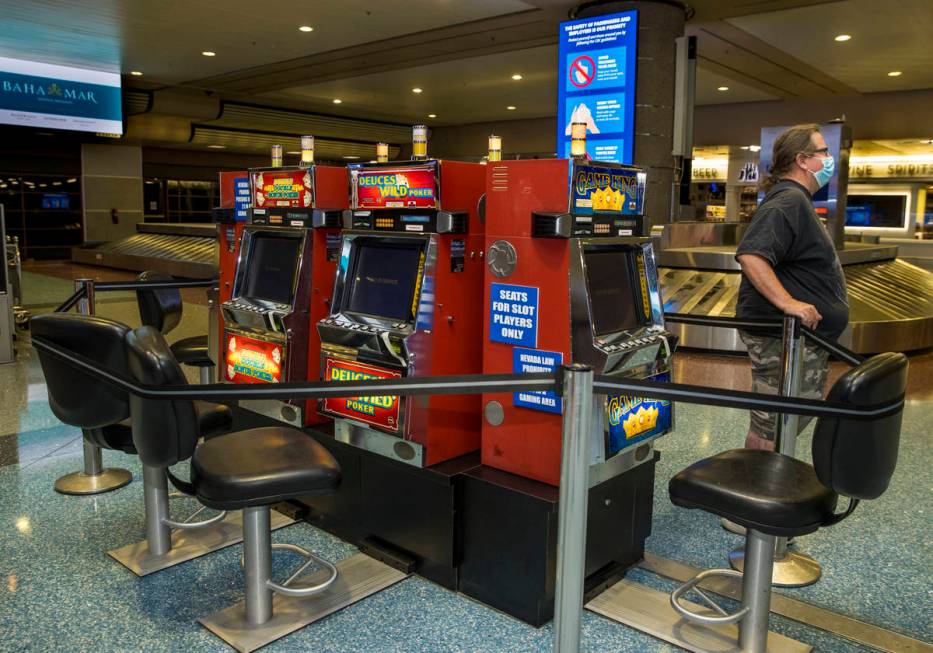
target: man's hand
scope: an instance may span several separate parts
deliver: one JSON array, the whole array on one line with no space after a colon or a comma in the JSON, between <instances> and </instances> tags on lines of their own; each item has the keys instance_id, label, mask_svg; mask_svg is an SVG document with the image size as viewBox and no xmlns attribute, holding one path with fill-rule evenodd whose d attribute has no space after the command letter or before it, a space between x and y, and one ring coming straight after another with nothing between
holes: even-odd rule
<instances>
[{"instance_id":1,"label":"man's hand","mask_svg":"<svg viewBox=\"0 0 933 653\"><path fill-rule=\"evenodd\" d=\"M811 329L815 329L822 318L821 314L817 310L814 305L792 299L781 308L785 314L797 317L802 321L803 325Z\"/></svg>"}]
</instances>

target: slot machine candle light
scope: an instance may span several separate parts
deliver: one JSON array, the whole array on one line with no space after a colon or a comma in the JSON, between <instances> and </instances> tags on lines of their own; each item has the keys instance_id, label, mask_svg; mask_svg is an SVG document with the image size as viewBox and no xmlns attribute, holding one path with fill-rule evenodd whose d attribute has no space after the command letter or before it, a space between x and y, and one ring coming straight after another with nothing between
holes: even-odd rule
<instances>
[{"instance_id":1,"label":"slot machine candle light","mask_svg":"<svg viewBox=\"0 0 933 653\"><path fill-rule=\"evenodd\" d=\"M243 228L230 298L221 305L224 328L221 372L223 381L233 383L282 383L320 380L320 345L314 324L328 314L328 306L339 255L342 212L348 206L346 168L313 165L313 143L302 137L302 165L296 166L249 169L250 206L247 210L247 225ZM326 421L308 401L249 400L240 402L240 406L296 426L310 425Z\"/></svg>"},{"instance_id":2,"label":"slot machine candle light","mask_svg":"<svg viewBox=\"0 0 933 653\"><path fill-rule=\"evenodd\" d=\"M482 252L484 232L476 210L485 185L484 165L421 159L398 163L350 165L351 207L344 215L344 237L329 316L317 324L322 344L321 365L325 381L480 373L482 317L480 311L483 277ZM418 467L429 466L479 449L479 396L438 396L329 398L320 402L321 413L334 417L336 439Z\"/></svg>"},{"instance_id":3,"label":"slot machine candle light","mask_svg":"<svg viewBox=\"0 0 933 653\"><path fill-rule=\"evenodd\" d=\"M589 363L597 373L629 378L667 378L675 339L665 330L655 262L650 239L644 237L643 205L646 174L636 167L574 159L489 162L487 173L486 260L485 285L484 374L543 372L568 363ZM561 452L561 398L548 391L484 394L483 398L482 464L554 485L559 484ZM589 444L592 483L623 473L650 458L653 439L672 428L672 405L638 397L601 397L602 427Z\"/></svg>"}]
</instances>

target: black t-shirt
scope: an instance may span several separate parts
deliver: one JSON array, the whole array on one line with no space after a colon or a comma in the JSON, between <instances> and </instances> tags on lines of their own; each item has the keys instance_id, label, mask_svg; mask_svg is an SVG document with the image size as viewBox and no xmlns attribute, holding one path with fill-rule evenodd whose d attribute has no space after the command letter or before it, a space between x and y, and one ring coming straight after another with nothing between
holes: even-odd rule
<instances>
[{"instance_id":1,"label":"black t-shirt","mask_svg":"<svg viewBox=\"0 0 933 653\"><path fill-rule=\"evenodd\" d=\"M844 274L829 233L820 221L813 208L809 192L799 183L784 179L771 188L758 208L739 245L736 255L749 254L759 255L770 262L778 279L793 298L814 305L822 317L817 328L818 333L834 340L842 333L848 322L849 311ZM741 318L779 319L783 313L766 299L743 274L739 291L736 315Z\"/></svg>"}]
</instances>

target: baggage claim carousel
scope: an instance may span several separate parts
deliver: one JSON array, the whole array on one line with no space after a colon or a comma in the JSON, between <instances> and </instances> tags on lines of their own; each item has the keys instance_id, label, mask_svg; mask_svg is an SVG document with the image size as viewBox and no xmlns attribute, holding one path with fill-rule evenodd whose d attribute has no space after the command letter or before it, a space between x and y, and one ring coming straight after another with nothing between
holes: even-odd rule
<instances>
[{"instance_id":1,"label":"baggage claim carousel","mask_svg":"<svg viewBox=\"0 0 933 653\"><path fill-rule=\"evenodd\" d=\"M910 351L933 346L933 274L897 257L897 246L846 242L839 255L845 273L850 304L850 325L840 339L840 343L859 353L872 353L882 351ZM666 312L706 317L734 317L742 270L734 257L737 245L747 225L740 223L689 223L673 223L652 231ZM681 337L681 346L718 351L744 351L744 347L735 330L731 329L672 324L667 328Z\"/></svg>"}]
</instances>

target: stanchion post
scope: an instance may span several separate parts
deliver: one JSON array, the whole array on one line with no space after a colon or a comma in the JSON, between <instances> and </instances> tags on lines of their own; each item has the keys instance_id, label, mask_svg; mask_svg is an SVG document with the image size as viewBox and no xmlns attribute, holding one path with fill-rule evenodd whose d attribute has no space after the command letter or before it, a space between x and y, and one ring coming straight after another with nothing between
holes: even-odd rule
<instances>
[{"instance_id":1,"label":"stanchion post","mask_svg":"<svg viewBox=\"0 0 933 653\"><path fill-rule=\"evenodd\" d=\"M70 495L87 495L103 493L125 486L132 480L132 475L128 470L120 468L103 468L101 447L88 440L86 435L83 442L83 470L62 476L56 480L54 487L57 492ZM81 278L75 280L75 291L84 291L77 305L77 312L82 315L90 316L95 314L95 291L93 279Z\"/></svg>"},{"instance_id":2,"label":"stanchion post","mask_svg":"<svg viewBox=\"0 0 933 653\"><path fill-rule=\"evenodd\" d=\"M772 577L772 585L786 587L802 587L816 582L821 577L821 568L818 562L808 555L799 551L788 551L786 537L776 537ZM799 318L785 314L783 320L781 374L781 395L785 397L799 397L803 371L804 339ZM792 413L781 413L776 424L775 443L775 450L784 455L795 457L796 447L800 416ZM737 570L744 571L745 557L743 549L736 549L730 555L730 564Z\"/></svg>"},{"instance_id":3,"label":"stanchion post","mask_svg":"<svg viewBox=\"0 0 933 653\"><path fill-rule=\"evenodd\" d=\"M593 369L588 366L574 364L563 367L563 419L556 577L554 629L554 653L578 653L580 645L581 618L584 589L588 485L588 460L587 453L588 437L593 426L594 401L593 388Z\"/></svg>"}]
</instances>

